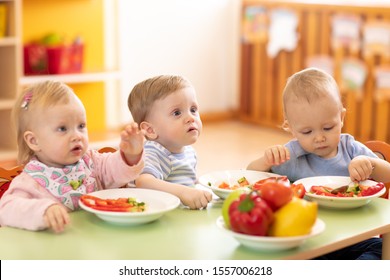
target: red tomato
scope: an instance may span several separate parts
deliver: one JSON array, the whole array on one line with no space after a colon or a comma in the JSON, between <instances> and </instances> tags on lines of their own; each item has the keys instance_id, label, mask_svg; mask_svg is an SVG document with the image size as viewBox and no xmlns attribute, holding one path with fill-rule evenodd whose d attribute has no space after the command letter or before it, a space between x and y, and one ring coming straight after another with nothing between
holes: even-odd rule
<instances>
[{"instance_id":1,"label":"red tomato","mask_svg":"<svg viewBox=\"0 0 390 280\"><path fill-rule=\"evenodd\" d=\"M291 186L290 186L293 192L293 194L294 196L299 198L303 198L306 192L306 190L303 184L291 184Z\"/></svg>"},{"instance_id":2,"label":"red tomato","mask_svg":"<svg viewBox=\"0 0 390 280\"><path fill-rule=\"evenodd\" d=\"M290 187L286 186L284 183L280 183L275 181L266 181L265 183L261 183L257 182L253 185L253 190L256 190L261 198L266 201L273 211L275 211L287 203L291 200L293 196L293 192Z\"/></svg>"},{"instance_id":3,"label":"red tomato","mask_svg":"<svg viewBox=\"0 0 390 280\"><path fill-rule=\"evenodd\" d=\"M269 182L275 182L280 183L286 186L290 186L290 183L288 178L286 177L288 176L282 176L276 177L270 177L263 179L260 180L255 183L256 184L261 184Z\"/></svg>"}]
</instances>

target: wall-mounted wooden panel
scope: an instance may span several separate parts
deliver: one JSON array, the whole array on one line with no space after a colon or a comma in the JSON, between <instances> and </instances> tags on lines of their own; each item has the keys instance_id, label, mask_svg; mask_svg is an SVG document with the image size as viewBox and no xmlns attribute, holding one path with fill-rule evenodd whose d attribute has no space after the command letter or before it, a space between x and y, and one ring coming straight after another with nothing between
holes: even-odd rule
<instances>
[{"instance_id":1,"label":"wall-mounted wooden panel","mask_svg":"<svg viewBox=\"0 0 390 280\"><path fill-rule=\"evenodd\" d=\"M267 52L267 45L269 41L269 36L248 40L243 31L241 42L241 61L240 116L241 120L277 128L283 123L282 102L281 98L283 89L288 77L294 73L306 67L308 58L323 55L331 58L333 62L333 75L339 84L347 114L344 125L343 131L354 135L356 139L362 142L372 139L390 142L390 94L383 95L387 98L377 98L379 90L377 87L374 74L379 67L390 67L390 48L383 54L366 53L362 47L357 48L341 46L336 48L332 43L332 26L331 22L334 15L346 14L356 16L361 20L362 26L373 20L390 24L390 3L385 6L372 6L368 0L366 4L359 0L357 4L350 1L319 1L315 4L310 4L306 1L280 1L253 0L249 1L243 1L242 14L243 27L247 16L248 7L261 7L265 12L266 17L272 11L279 8L287 9L293 12L298 18L297 32L300 36L297 45L292 51L281 50L275 57L270 57ZM367 75L361 91L345 87L342 83L340 67L345 60L353 58L363 62L367 71ZM263 24L269 24L269 19Z\"/></svg>"}]
</instances>

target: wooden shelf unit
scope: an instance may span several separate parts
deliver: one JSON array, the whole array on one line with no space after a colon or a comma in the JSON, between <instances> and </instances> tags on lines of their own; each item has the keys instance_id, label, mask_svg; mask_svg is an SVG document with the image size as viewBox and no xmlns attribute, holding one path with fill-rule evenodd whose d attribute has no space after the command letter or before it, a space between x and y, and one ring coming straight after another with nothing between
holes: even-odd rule
<instances>
[{"instance_id":1,"label":"wooden shelf unit","mask_svg":"<svg viewBox=\"0 0 390 280\"><path fill-rule=\"evenodd\" d=\"M16 160L17 150L14 132L11 126L11 111L15 101L22 88L30 84L48 79L52 79L69 84L104 83L108 84L117 83L122 77L121 72L116 70L107 70L103 69L99 71L70 74L50 75L43 75L23 76L23 55L22 17L23 7L22 0L0 0L0 4L5 4L7 11L7 29L5 37L0 37L0 60L1 64L0 71L0 129L1 133L0 142L0 163L12 163ZM119 132L107 131L103 132L90 131L90 146L97 149L101 146L109 146L119 144Z\"/></svg>"},{"instance_id":2,"label":"wooden shelf unit","mask_svg":"<svg viewBox=\"0 0 390 280\"><path fill-rule=\"evenodd\" d=\"M20 29L21 15L21 0L0 0L0 4L5 5L6 7L6 29L5 36L0 38L0 60L1 64L0 71L0 128L1 132L0 143L0 157L8 157L13 156L16 148L16 144L11 128L10 130L11 123L10 116L13 103L19 92L19 78L21 74L21 59L20 55L21 43L21 33Z\"/></svg>"},{"instance_id":3,"label":"wooden shelf unit","mask_svg":"<svg viewBox=\"0 0 390 280\"><path fill-rule=\"evenodd\" d=\"M241 120L279 129L283 121L282 102L282 92L288 77L306 67L306 59L311 56L322 55L330 56L336 61L335 66L345 58L354 57L361 59L367 67L368 73L363 89L363 97L359 98L358 94L352 90L343 89L340 82L339 69L335 69L335 78L339 83L347 111L343 131L354 135L356 139L362 142L374 139L390 142L390 99L378 101L375 97L375 82L373 74L377 66L390 66L388 57L374 57L365 55L361 50L352 55L350 51L343 49L333 50L331 42L331 24L332 16L336 14L351 14L359 17L363 23L372 19L390 22L390 4L383 1L329 1L321 0L313 2L302 0L243 0L242 13L243 16L247 7L257 6L263 8L268 12L278 8L289 9L297 15L299 23L297 29L299 36L297 47L292 51L280 51L274 59L267 55L267 48L268 38L255 42L242 39L241 43L240 104L239 113Z\"/></svg>"}]
</instances>

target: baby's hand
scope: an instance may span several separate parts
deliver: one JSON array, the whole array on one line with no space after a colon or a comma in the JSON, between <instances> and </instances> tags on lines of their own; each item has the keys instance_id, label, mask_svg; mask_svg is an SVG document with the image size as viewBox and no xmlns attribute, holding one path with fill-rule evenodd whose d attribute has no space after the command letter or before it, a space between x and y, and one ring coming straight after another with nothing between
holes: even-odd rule
<instances>
[{"instance_id":1,"label":"baby's hand","mask_svg":"<svg viewBox=\"0 0 390 280\"><path fill-rule=\"evenodd\" d=\"M189 189L184 190L180 198L183 204L187 206L191 209L199 209L207 207L208 203L212 200L212 195L210 192L203 190L191 188L187 188Z\"/></svg>"},{"instance_id":2,"label":"baby's hand","mask_svg":"<svg viewBox=\"0 0 390 280\"><path fill-rule=\"evenodd\" d=\"M361 155L363 156L358 156L353 159L350 163L348 167L349 174L352 181L360 181L368 179L372 173L373 167L372 163L369 158L369 157L365 156Z\"/></svg>"},{"instance_id":3,"label":"baby's hand","mask_svg":"<svg viewBox=\"0 0 390 280\"><path fill-rule=\"evenodd\" d=\"M269 165L270 166L278 165L282 164L290 159L290 153L288 149L283 145L276 145L266 149L264 155L265 164Z\"/></svg>"},{"instance_id":4,"label":"baby's hand","mask_svg":"<svg viewBox=\"0 0 390 280\"><path fill-rule=\"evenodd\" d=\"M70 223L70 218L68 213L66 209L63 205L59 204L54 204L50 206L49 206L46 211L44 215L44 219L48 228L52 229L55 233L59 233L63 231L65 226L66 225Z\"/></svg>"},{"instance_id":5,"label":"baby's hand","mask_svg":"<svg viewBox=\"0 0 390 280\"><path fill-rule=\"evenodd\" d=\"M133 122L125 127L123 131L121 132L121 136L120 149L126 158L126 160L129 165L133 165L137 163L140 159L144 146L144 133L138 128L138 124Z\"/></svg>"}]
</instances>

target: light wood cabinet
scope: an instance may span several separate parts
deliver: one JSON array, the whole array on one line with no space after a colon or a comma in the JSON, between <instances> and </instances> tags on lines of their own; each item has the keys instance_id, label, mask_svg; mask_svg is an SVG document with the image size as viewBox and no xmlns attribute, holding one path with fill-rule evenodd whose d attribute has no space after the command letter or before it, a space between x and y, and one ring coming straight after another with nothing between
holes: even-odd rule
<instances>
[{"instance_id":1,"label":"light wood cabinet","mask_svg":"<svg viewBox=\"0 0 390 280\"><path fill-rule=\"evenodd\" d=\"M11 127L11 111L15 99L19 93L19 79L21 75L21 33L20 29L21 17L21 0L0 0L0 4L6 6L6 25L5 36L0 38L0 122L0 158L8 158L15 157L16 153L16 143L14 135L14 132Z\"/></svg>"}]
</instances>

